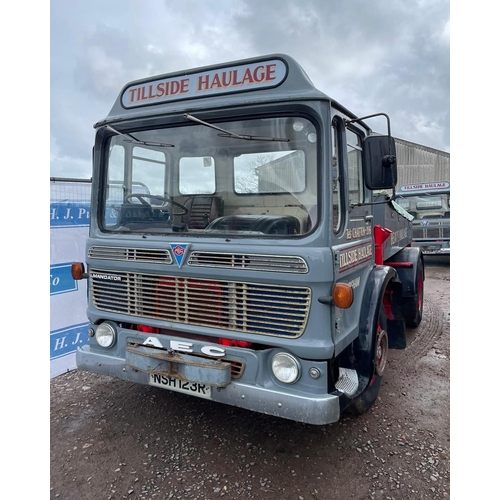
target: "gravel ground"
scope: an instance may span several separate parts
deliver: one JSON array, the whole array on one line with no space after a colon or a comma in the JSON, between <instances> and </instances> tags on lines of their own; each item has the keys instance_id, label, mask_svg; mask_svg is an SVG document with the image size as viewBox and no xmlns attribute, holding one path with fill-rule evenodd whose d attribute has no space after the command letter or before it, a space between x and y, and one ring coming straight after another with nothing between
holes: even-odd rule
<instances>
[{"instance_id":1,"label":"gravel ground","mask_svg":"<svg viewBox=\"0 0 500 500\"><path fill-rule=\"evenodd\" d=\"M74 371L56 377L50 381L50 498L64 500L159 499L207 499L228 498L309 500L314 499L381 499L385 500L414 499L445 499L450 497L450 304L449 261L426 261L424 318L419 328L408 331L408 347L402 351L390 351L389 363L378 400L369 412L359 417L346 416L334 425L311 426L222 405L158 388L137 385L100 375Z\"/></svg>"}]
</instances>

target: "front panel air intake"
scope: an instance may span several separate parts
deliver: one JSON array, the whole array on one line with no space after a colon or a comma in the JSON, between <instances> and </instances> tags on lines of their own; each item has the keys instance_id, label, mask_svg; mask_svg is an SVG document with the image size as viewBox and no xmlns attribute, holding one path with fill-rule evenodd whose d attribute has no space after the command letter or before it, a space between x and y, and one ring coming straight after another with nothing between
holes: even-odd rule
<instances>
[{"instance_id":1,"label":"front panel air intake","mask_svg":"<svg viewBox=\"0 0 500 500\"><path fill-rule=\"evenodd\" d=\"M311 296L310 288L215 280L210 280L108 270L92 268L90 272L90 287L91 299L98 310L134 317L133 323L140 318L222 329L237 332L293 338L301 336L305 329L310 308Z\"/></svg>"}]
</instances>

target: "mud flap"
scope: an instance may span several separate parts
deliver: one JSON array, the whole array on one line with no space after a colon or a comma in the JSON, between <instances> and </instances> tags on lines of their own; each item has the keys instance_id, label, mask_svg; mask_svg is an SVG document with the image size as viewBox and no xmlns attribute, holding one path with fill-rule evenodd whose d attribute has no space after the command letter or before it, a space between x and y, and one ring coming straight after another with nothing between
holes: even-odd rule
<instances>
[{"instance_id":1,"label":"mud flap","mask_svg":"<svg viewBox=\"0 0 500 500\"><path fill-rule=\"evenodd\" d=\"M400 319L387 319L388 331L389 349L405 349L407 345L406 338L406 328L404 320Z\"/></svg>"}]
</instances>

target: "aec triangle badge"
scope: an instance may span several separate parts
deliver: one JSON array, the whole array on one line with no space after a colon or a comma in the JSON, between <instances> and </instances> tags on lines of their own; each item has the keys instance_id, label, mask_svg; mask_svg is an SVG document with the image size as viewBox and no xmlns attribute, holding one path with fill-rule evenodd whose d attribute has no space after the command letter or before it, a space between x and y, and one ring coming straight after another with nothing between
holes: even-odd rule
<instances>
[{"instance_id":1,"label":"aec triangle badge","mask_svg":"<svg viewBox=\"0 0 500 500\"><path fill-rule=\"evenodd\" d=\"M170 244L171 249L175 259L180 269L181 265L182 266L190 244L178 244L172 243L174 244Z\"/></svg>"}]
</instances>

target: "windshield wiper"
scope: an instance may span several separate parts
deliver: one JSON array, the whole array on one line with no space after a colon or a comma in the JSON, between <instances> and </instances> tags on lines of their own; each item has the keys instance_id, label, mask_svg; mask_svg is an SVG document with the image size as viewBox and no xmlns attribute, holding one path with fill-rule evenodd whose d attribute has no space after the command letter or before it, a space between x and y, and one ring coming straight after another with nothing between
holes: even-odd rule
<instances>
[{"instance_id":1,"label":"windshield wiper","mask_svg":"<svg viewBox=\"0 0 500 500\"><path fill-rule=\"evenodd\" d=\"M130 134L121 132L108 125L105 125L105 128L117 134L129 138L124 140L127 142L131 142L137 144L148 146L159 147L175 147L174 145L165 143L155 142L143 141L136 138Z\"/></svg>"},{"instance_id":2,"label":"windshield wiper","mask_svg":"<svg viewBox=\"0 0 500 500\"><path fill-rule=\"evenodd\" d=\"M260 141L269 141L290 142L290 140L286 138L277 138L269 137L253 136L245 134L239 134L233 133L209 123L203 121L193 116L188 114L182 115L187 119L188 119L219 131L224 133L216 135L223 137L253 141L253 140Z\"/></svg>"}]
</instances>

